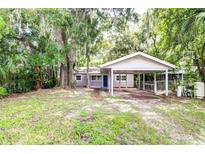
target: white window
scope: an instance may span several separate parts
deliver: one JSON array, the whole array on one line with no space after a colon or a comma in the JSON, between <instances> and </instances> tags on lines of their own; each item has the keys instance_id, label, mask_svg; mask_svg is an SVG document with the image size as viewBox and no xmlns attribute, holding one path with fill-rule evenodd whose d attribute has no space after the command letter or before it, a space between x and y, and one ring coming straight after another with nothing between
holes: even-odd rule
<instances>
[{"instance_id":1,"label":"white window","mask_svg":"<svg viewBox=\"0 0 205 154\"><path fill-rule=\"evenodd\" d=\"M123 81L127 81L127 77L128 76L124 75L122 76L121 77L122 82Z\"/></svg>"},{"instance_id":2,"label":"white window","mask_svg":"<svg viewBox=\"0 0 205 154\"><path fill-rule=\"evenodd\" d=\"M101 79L101 75L92 75L91 78L92 81L100 81Z\"/></svg>"},{"instance_id":3,"label":"white window","mask_svg":"<svg viewBox=\"0 0 205 154\"><path fill-rule=\"evenodd\" d=\"M76 75L76 79L77 81L81 81L81 75Z\"/></svg>"},{"instance_id":4,"label":"white window","mask_svg":"<svg viewBox=\"0 0 205 154\"><path fill-rule=\"evenodd\" d=\"M116 81L127 81L127 76L125 75L116 75Z\"/></svg>"}]
</instances>

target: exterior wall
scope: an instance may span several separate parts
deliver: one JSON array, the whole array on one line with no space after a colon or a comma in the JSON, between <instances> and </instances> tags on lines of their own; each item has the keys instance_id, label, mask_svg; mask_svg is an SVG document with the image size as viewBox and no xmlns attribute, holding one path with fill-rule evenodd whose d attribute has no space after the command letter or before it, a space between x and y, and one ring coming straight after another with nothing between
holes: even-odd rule
<instances>
[{"instance_id":1,"label":"exterior wall","mask_svg":"<svg viewBox=\"0 0 205 154\"><path fill-rule=\"evenodd\" d=\"M86 74L76 74L75 76L76 78L76 75L81 75L81 80L76 80L77 85L75 86L80 87L86 87L86 82L87 84L86 78L87 78Z\"/></svg>"},{"instance_id":2,"label":"exterior wall","mask_svg":"<svg viewBox=\"0 0 205 154\"><path fill-rule=\"evenodd\" d=\"M132 74L127 74L127 83L126 81L122 81L120 82L116 80L116 76L120 74L114 74L113 84L114 88L118 88L119 86L123 88L124 87L134 87L134 75ZM101 79L102 80L95 81L91 79L91 76L93 75L95 74L92 74L92 75L90 75L90 86L92 88L103 88L103 75L100 76L102 76ZM86 78L87 78L86 74L77 74L74 76L79 75L81 75L81 80L76 80L77 83L77 87L86 87L87 81L86 83ZM110 75L108 74L104 74L107 75L108 75L108 86L107 88L111 87L110 86ZM96 75L100 75L98 74L96 74Z\"/></svg>"},{"instance_id":3,"label":"exterior wall","mask_svg":"<svg viewBox=\"0 0 205 154\"><path fill-rule=\"evenodd\" d=\"M130 88L134 87L134 74L127 74L127 87L125 81L121 81L121 83L118 82L120 81L116 81L116 76L120 74L114 74L113 84L114 88L118 88L120 84L122 88L126 87ZM164 75L162 74L158 74L157 77L157 89L160 90L164 90L165 86L165 82ZM100 81L92 81L91 78L91 74L90 76L90 84L91 88L103 88L103 76ZM77 80L77 87L86 87L86 78L87 78L86 74L75 74L77 75L81 75L81 80ZM174 82L170 77L171 74L169 74L169 88L170 90ZM110 85L110 75L108 74L104 74L107 75L108 75L108 85L107 89L109 89ZM141 75L141 90L142 88L142 73ZM150 83L148 84L152 86L152 88L151 88L153 91L153 85L152 81L151 80L152 85ZM151 89L148 87L146 86L146 90L147 89ZM146 80L146 84L147 85L148 80L147 82ZM180 75L180 79L181 81L181 77Z\"/></svg>"},{"instance_id":4,"label":"exterior wall","mask_svg":"<svg viewBox=\"0 0 205 154\"><path fill-rule=\"evenodd\" d=\"M103 75L101 74L90 74L90 87L93 88L103 88ZM86 87L87 85L87 75L85 74L76 74L75 76L76 78L76 75L81 75L81 80L76 80L77 84L77 87ZM96 82L96 80L92 80L91 76L93 75L101 75L101 80L97 80ZM109 75L108 77L108 87L109 85Z\"/></svg>"},{"instance_id":5,"label":"exterior wall","mask_svg":"<svg viewBox=\"0 0 205 154\"><path fill-rule=\"evenodd\" d=\"M122 81L120 82L116 80L116 76L120 74L114 74L114 79L113 84L115 88L122 87L134 87L134 75L132 74L127 74L127 81Z\"/></svg>"},{"instance_id":6,"label":"exterior wall","mask_svg":"<svg viewBox=\"0 0 205 154\"><path fill-rule=\"evenodd\" d=\"M106 88L110 89L110 73L108 73L107 77L108 75L108 87ZM114 84L114 83L113 82L113 84Z\"/></svg>"},{"instance_id":7,"label":"exterior wall","mask_svg":"<svg viewBox=\"0 0 205 154\"><path fill-rule=\"evenodd\" d=\"M103 83L102 75L100 74L93 74L91 75L90 76L90 87L93 88L91 87L96 88L102 88L102 81ZM101 76L101 80L92 80L92 75L100 75Z\"/></svg>"},{"instance_id":8,"label":"exterior wall","mask_svg":"<svg viewBox=\"0 0 205 154\"><path fill-rule=\"evenodd\" d=\"M92 87L95 88L102 88L102 81L91 81L90 84L91 89Z\"/></svg>"},{"instance_id":9,"label":"exterior wall","mask_svg":"<svg viewBox=\"0 0 205 154\"><path fill-rule=\"evenodd\" d=\"M149 59L142 56L138 56L131 58L124 61L119 62L111 65L109 66L108 67L108 68L119 69L123 70L123 69L127 70L125 69L141 70L164 70L168 69L168 67L155 61Z\"/></svg>"}]
</instances>

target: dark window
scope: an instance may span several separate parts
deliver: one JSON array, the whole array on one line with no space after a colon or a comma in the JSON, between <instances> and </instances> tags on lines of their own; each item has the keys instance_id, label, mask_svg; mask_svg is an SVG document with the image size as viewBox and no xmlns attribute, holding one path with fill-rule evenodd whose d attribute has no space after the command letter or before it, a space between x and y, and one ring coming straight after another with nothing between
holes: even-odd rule
<instances>
[{"instance_id":1,"label":"dark window","mask_svg":"<svg viewBox=\"0 0 205 154\"><path fill-rule=\"evenodd\" d=\"M101 79L101 75L92 75L91 78L91 80L96 81L102 80Z\"/></svg>"},{"instance_id":2,"label":"dark window","mask_svg":"<svg viewBox=\"0 0 205 154\"><path fill-rule=\"evenodd\" d=\"M128 76L124 75L122 76L121 77L122 82L123 81L127 81L127 77Z\"/></svg>"},{"instance_id":3,"label":"dark window","mask_svg":"<svg viewBox=\"0 0 205 154\"><path fill-rule=\"evenodd\" d=\"M101 80L101 76L99 75L95 77L97 77L97 80Z\"/></svg>"},{"instance_id":4,"label":"dark window","mask_svg":"<svg viewBox=\"0 0 205 154\"><path fill-rule=\"evenodd\" d=\"M76 80L81 80L81 75L76 75Z\"/></svg>"},{"instance_id":5,"label":"dark window","mask_svg":"<svg viewBox=\"0 0 205 154\"><path fill-rule=\"evenodd\" d=\"M116 78L117 81L121 80L121 76L117 75Z\"/></svg>"},{"instance_id":6,"label":"dark window","mask_svg":"<svg viewBox=\"0 0 205 154\"><path fill-rule=\"evenodd\" d=\"M127 76L125 75L120 75L122 76L118 75L116 77L116 81L121 81L119 80L123 81L127 81Z\"/></svg>"},{"instance_id":7,"label":"dark window","mask_svg":"<svg viewBox=\"0 0 205 154\"><path fill-rule=\"evenodd\" d=\"M91 76L92 80L96 80L96 76Z\"/></svg>"}]
</instances>

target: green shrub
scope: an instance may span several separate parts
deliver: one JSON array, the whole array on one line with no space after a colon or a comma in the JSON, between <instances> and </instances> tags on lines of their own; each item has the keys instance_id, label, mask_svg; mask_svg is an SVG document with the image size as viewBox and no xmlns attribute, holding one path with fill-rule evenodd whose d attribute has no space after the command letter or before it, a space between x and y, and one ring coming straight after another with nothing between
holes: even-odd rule
<instances>
[{"instance_id":1,"label":"green shrub","mask_svg":"<svg viewBox=\"0 0 205 154\"><path fill-rule=\"evenodd\" d=\"M74 79L71 83L71 88L75 89L77 85L76 79L75 81Z\"/></svg>"},{"instance_id":2,"label":"green shrub","mask_svg":"<svg viewBox=\"0 0 205 154\"><path fill-rule=\"evenodd\" d=\"M0 87L0 98L2 98L6 96L8 96L9 93L8 92L6 88Z\"/></svg>"},{"instance_id":3,"label":"green shrub","mask_svg":"<svg viewBox=\"0 0 205 154\"><path fill-rule=\"evenodd\" d=\"M14 74L10 76L9 81L6 85L5 87L6 87L10 94L11 93L23 93L28 92L35 89L36 84L36 80L34 75L32 71L30 70L26 70L28 71L23 71L17 74Z\"/></svg>"},{"instance_id":4,"label":"green shrub","mask_svg":"<svg viewBox=\"0 0 205 154\"><path fill-rule=\"evenodd\" d=\"M55 74L53 72L53 74L49 71L51 70L45 70L42 74L42 87L43 89L52 88L56 86L58 81L57 82L57 78Z\"/></svg>"}]
</instances>

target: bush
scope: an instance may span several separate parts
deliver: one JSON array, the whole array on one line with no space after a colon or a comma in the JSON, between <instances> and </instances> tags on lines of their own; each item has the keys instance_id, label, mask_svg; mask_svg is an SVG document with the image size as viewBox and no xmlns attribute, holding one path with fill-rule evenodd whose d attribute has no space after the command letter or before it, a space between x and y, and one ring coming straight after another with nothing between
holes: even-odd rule
<instances>
[{"instance_id":1,"label":"bush","mask_svg":"<svg viewBox=\"0 0 205 154\"><path fill-rule=\"evenodd\" d=\"M42 87L43 89L52 88L56 86L56 82L58 81L52 79L51 80L47 80L43 82L43 86Z\"/></svg>"},{"instance_id":2,"label":"bush","mask_svg":"<svg viewBox=\"0 0 205 154\"><path fill-rule=\"evenodd\" d=\"M71 88L74 88L75 89L77 85L76 79L75 81L74 79L71 83Z\"/></svg>"},{"instance_id":3,"label":"bush","mask_svg":"<svg viewBox=\"0 0 205 154\"><path fill-rule=\"evenodd\" d=\"M8 89L9 93L23 93L28 92L35 89L36 83L35 77L32 71L30 70L25 70L27 71L23 71L17 74L10 75L9 82L4 86Z\"/></svg>"},{"instance_id":4,"label":"bush","mask_svg":"<svg viewBox=\"0 0 205 154\"><path fill-rule=\"evenodd\" d=\"M57 81L58 82L56 77L47 75L44 75L43 78L42 88L44 89L51 88L55 87L57 85Z\"/></svg>"},{"instance_id":5,"label":"bush","mask_svg":"<svg viewBox=\"0 0 205 154\"><path fill-rule=\"evenodd\" d=\"M0 98L2 98L9 95L9 94L6 88L0 87Z\"/></svg>"}]
</instances>

